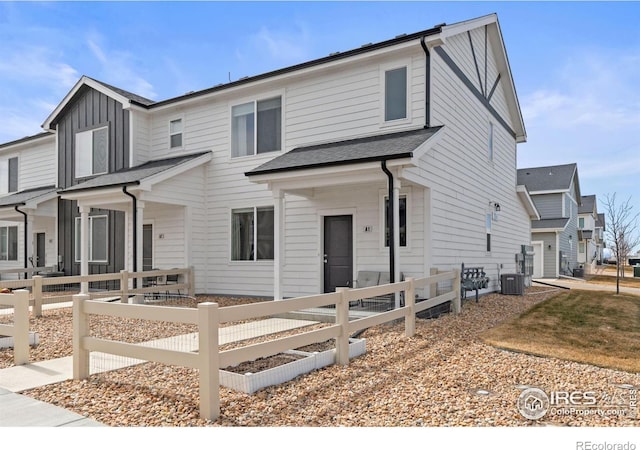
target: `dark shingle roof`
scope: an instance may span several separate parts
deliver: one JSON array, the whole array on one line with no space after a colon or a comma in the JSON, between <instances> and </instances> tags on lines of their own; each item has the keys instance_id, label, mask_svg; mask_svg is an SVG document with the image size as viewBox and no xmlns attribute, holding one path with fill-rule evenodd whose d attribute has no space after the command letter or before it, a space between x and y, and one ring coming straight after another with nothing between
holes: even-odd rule
<instances>
[{"instance_id":1,"label":"dark shingle roof","mask_svg":"<svg viewBox=\"0 0 640 450\"><path fill-rule=\"evenodd\" d=\"M577 169L577 165L574 163L571 164L552 166L518 169L517 174L517 185L525 185L530 192L542 191L565 190L570 189L573 176Z\"/></svg>"},{"instance_id":2,"label":"dark shingle roof","mask_svg":"<svg viewBox=\"0 0 640 450\"><path fill-rule=\"evenodd\" d=\"M42 138L54 136L54 134L48 131L44 132L42 132L31 136L27 136L16 140L0 144L0 149L18 144L29 141L41 139Z\"/></svg>"},{"instance_id":3,"label":"dark shingle roof","mask_svg":"<svg viewBox=\"0 0 640 450\"><path fill-rule=\"evenodd\" d=\"M277 157L246 173L247 176L294 170L377 161L411 157L416 149L443 127L432 127L408 131L373 136L297 148Z\"/></svg>"},{"instance_id":4,"label":"dark shingle roof","mask_svg":"<svg viewBox=\"0 0 640 450\"><path fill-rule=\"evenodd\" d=\"M532 231L543 229L564 229L569 221L569 218L559 218L557 219L552 219L532 220L531 225Z\"/></svg>"},{"instance_id":5,"label":"dark shingle roof","mask_svg":"<svg viewBox=\"0 0 640 450\"><path fill-rule=\"evenodd\" d=\"M137 184L144 179L162 172L190 160L194 159L209 152L202 152L196 154L184 155L165 159L150 161L139 166L97 176L84 182L78 184L65 189L61 192L74 192L84 190Z\"/></svg>"},{"instance_id":6,"label":"dark shingle roof","mask_svg":"<svg viewBox=\"0 0 640 450\"><path fill-rule=\"evenodd\" d=\"M603 213L598 213L597 216L597 218L595 222L595 226L599 228L602 228L604 232L605 230L605 214Z\"/></svg>"},{"instance_id":7,"label":"dark shingle roof","mask_svg":"<svg viewBox=\"0 0 640 450\"><path fill-rule=\"evenodd\" d=\"M0 198L0 207L11 207L16 206L23 205L28 201L47 194L56 192L56 186L47 186L45 187L40 187L26 190L5 196Z\"/></svg>"},{"instance_id":8,"label":"dark shingle roof","mask_svg":"<svg viewBox=\"0 0 640 450\"><path fill-rule=\"evenodd\" d=\"M578 213L581 214L589 214L593 212L595 207L596 200L596 196L594 195L589 195L587 196L582 196L581 199L581 204L578 209Z\"/></svg>"},{"instance_id":9,"label":"dark shingle roof","mask_svg":"<svg viewBox=\"0 0 640 450\"><path fill-rule=\"evenodd\" d=\"M114 86L93 78L87 77L100 84L132 101L141 105L150 106L157 102L138 95L125 90Z\"/></svg>"}]
</instances>

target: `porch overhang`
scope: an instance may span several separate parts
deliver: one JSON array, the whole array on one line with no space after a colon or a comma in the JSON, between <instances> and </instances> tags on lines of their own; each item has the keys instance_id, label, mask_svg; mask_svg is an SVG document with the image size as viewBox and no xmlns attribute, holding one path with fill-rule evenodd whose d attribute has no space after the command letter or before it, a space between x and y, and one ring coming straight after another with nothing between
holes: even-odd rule
<instances>
[{"instance_id":1,"label":"porch overhang","mask_svg":"<svg viewBox=\"0 0 640 450\"><path fill-rule=\"evenodd\" d=\"M557 219L545 219L532 221L531 232L534 233L555 232L558 233L564 231L569 221L569 218L561 218Z\"/></svg>"},{"instance_id":2,"label":"porch overhang","mask_svg":"<svg viewBox=\"0 0 640 450\"><path fill-rule=\"evenodd\" d=\"M400 169L417 166L417 160L439 140L443 126L370 136L354 139L296 148L250 171L245 173L251 182L267 184L271 190L302 193L310 189L351 184L386 181L387 177L381 169L381 162L385 161L388 168L400 172Z\"/></svg>"},{"instance_id":3,"label":"porch overhang","mask_svg":"<svg viewBox=\"0 0 640 450\"><path fill-rule=\"evenodd\" d=\"M31 214L37 214L39 206L46 202L58 198L58 193L55 186L47 186L25 190L5 196L0 199L0 220L22 220L22 215L16 211L16 207L22 211L30 211Z\"/></svg>"},{"instance_id":4,"label":"porch overhang","mask_svg":"<svg viewBox=\"0 0 640 450\"><path fill-rule=\"evenodd\" d=\"M140 200L144 200L141 195L152 192L154 186L165 181L173 178L210 161L212 157L212 152L200 153L150 161L139 166L97 176L91 179L63 190L59 193L63 200L73 200L91 207L127 211L130 207L131 199L122 192L124 187L129 193L138 194Z\"/></svg>"}]
</instances>

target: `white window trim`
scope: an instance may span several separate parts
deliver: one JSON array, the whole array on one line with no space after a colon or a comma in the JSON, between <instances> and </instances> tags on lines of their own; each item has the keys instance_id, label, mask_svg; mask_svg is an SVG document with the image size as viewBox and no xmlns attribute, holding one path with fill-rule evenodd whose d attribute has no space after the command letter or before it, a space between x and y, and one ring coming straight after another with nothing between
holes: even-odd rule
<instances>
[{"instance_id":1,"label":"white window trim","mask_svg":"<svg viewBox=\"0 0 640 450\"><path fill-rule=\"evenodd\" d=\"M262 95L246 97L228 104L228 114L227 112L229 136L228 145L228 161L245 161L249 159L271 158L275 155L282 154L286 148L285 141L285 119L286 115L285 106L285 93L283 89L276 91L271 91ZM280 131L281 135L281 149L275 151L263 153L257 153L257 125L254 134L254 154L241 156L232 156L233 136L233 108L248 103L253 103L254 109L254 119L257 124L257 102L272 99L280 96L281 102L281 127Z\"/></svg>"},{"instance_id":2,"label":"white window trim","mask_svg":"<svg viewBox=\"0 0 640 450\"><path fill-rule=\"evenodd\" d=\"M495 161L494 160L495 148L495 127L493 123L494 122L489 121L488 136L488 140L487 144L488 150L488 160L491 162Z\"/></svg>"},{"instance_id":3,"label":"white window trim","mask_svg":"<svg viewBox=\"0 0 640 450\"><path fill-rule=\"evenodd\" d=\"M399 198L406 197L406 246L400 246L400 252L410 252L412 249L411 243L412 205L412 195L410 188L402 188L399 193ZM388 190L382 188L379 192L379 231L380 229L379 238L379 247L381 251L389 251L389 247L386 244L386 230L385 226L386 218L385 219L386 200L388 196Z\"/></svg>"},{"instance_id":4,"label":"white window trim","mask_svg":"<svg viewBox=\"0 0 640 450\"><path fill-rule=\"evenodd\" d=\"M485 251L487 255L491 254L494 245L493 236L493 211L488 211L485 215L485 244L484 242ZM487 236L491 236L489 239L489 249L487 249Z\"/></svg>"},{"instance_id":5,"label":"white window trim","mask_svg":"<svg viewBox=\"0 0 640 450\"><path fill-rule=\"evenodd\" d=\"M88 226L89 235L88 239L89 245L89 263L108 263L109 235L108 231L109 229L109 222L108 215L95 215L88 217L89 221L89 228ZM94 218L105 218L106 220L107 233L106 236L105 246L107 258L106 260L92 260L93 251L92 244L91 246L92 240L93 227L92 223ZM81 217L76 217L75 220L74 238L74 242L76 242L76 233L80 233L80 227ZM78 255L80 249L74 247L74 260L77 264L81 262L81 257L79 260Z\"/></svg>"},{"instance_id":6,"label":"white window trim","mask_svg":"<svg viewBox=\"0 0 640 450\"><path fill-rule=\"evenodd\" d=\"M20 191L20 169L21 159L18 154L12 154L14 155L9 155L0 159L0 170L4 172L5 176L0 185L0 195L8 194L18 192ZM18 162L17 169L17 189L14 191L9 191L9 161L14 158L17 158Z\"/></svg>"},{"instance_id":7,"label":"white window trim","mask_svg":"<svg viewBox=\"0 0 640 450\"><path fill-rule=\"evenodd\" d=\"M77 130L74 135L74 153L73 157L74 167L74 179L82 179L104 174L109 173L109 151L110 145L109 124L103 124L95 127L85 129ZM106 168L107 170L103 172L91 173L87 175L78 175L77 172L77 138L79 134L91 132L92 133L103 129L107 129L107 153L106 157L107 161ZM93 154L90 156L93 157Z\"/></svg>"},{"instance_id":8,"label":"white window trim","mask_svg":"<svg viewBox=\"0 0 640 450\"><path fill-rule=\"evenodd\" d=\"M380 65L379 72L379 88L380 94L379 98L380 104L380 127L390 127L407 124L412 121L412 110L411 106L412 90L411 76L412 72L412 66L410 58L396 62ZM397 69L406 67L407 79L406 105L407 109L405 118L397 119L389 121L385 120L385 113L386 109L385 100L385 75L387 71Z\"/></svg>"},{"instance_id":9,"label":"white window trim","mask_svg":"<svg viewBox=\"0 0 640 450\"><path fill-rule=\"evenodd\" d=\"M168 146L171 151L172 150L180 149L184 148L185 142L185 128L184 126L185 122L183 116L176 116L178 117L173 117L169 119L168 124L168 137L169 135ZM171 147L171 140L172 136L177 134L181 134L181 146ZM181 123L181 129L180 133L171 133L171 123L179 120Z\"/></svg>"},{"instance_id":10,"label":"white window trim","mask_svg":"<svg viewBox=\"0 0 640 450\"><path fill-rule=\"evenodd\" d=\"M0 226L0 229L4 228L8 231L6 231L7 243L6 241L7 249L7 258L5 259L0 259L0 261L7 261L9 262L14 261L18 261L19 257L19 248L18 248L16 252L16 258L14 259L10 259L9 256L9 229L11 228L15 228L16 230L16 243L18 247L19 247L20 242L19 241L19 230L17 225L8 225L4 226Z\"/></svg>"},{"instance_id":11,"label":"white window trim","mask_svg":"<svg viewBox=\"0 0 640 450\"><path fill-rule=\"evenodd\" d=\"M257 236L258 228L256 225L258 209L265 208L273 208L275 214L275 204L261 204L257 205L253 204L251 205L239 205L229 209L229 236L228 240L229 244L228 251L228 260L230 265L244 265L248 264L255 265L272 265L275 259L258 259L257 250ZM252 209L254 222L253 233L254 254L252 260L237 260L233 259L233 217L234 211L242 210L246 210L248 209ZM274 229L274 244L275 242L275 235L278 231Z\"/></svg>"}]
</instances>

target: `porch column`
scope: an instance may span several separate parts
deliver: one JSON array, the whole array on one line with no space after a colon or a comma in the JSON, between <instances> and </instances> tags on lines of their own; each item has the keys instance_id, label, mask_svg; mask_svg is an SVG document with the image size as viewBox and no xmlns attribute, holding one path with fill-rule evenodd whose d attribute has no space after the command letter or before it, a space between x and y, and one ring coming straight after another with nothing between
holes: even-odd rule
<instances>
[{"instance_id":1,"label":"porch column","mask_svg":"<svg viewBox=\"0 0 640 450\"><path fill-rule=\"evenodd\" d=\"M284 212L284 193L278 190L273 190L274 204L274 286L274 300L282 300L282 271L284 264L284 227L285 223Z\"/></svg>"},{"instance_id":2,"label":"porch column","mask_svg":"<svg viewBox=\"0 0 640 450\"><path fill-rule=\"evenodd\" d=\"M90 207L82 206L78 206L81 219L80 226L80 252L81 260L80 275L85 276L89 275L89 217ZM88 282L84 281L81 284L80 294L88 294Z\"/></svg>"},{"instance_id":3,"label":"porch column","mask_svg":"<svg viewBox=\"0 0 640 450\"><path fill-rule=\"evenodd\" d=\"M401 183L397 176L395 179L393 191L393 221L394 243L394 278L395 282L400 282L400 266L399 262L400 246L400 193ZM400 298L399 293L395 293L395 304L396 308L400 308Z\"/></svg>"}]
</instances>

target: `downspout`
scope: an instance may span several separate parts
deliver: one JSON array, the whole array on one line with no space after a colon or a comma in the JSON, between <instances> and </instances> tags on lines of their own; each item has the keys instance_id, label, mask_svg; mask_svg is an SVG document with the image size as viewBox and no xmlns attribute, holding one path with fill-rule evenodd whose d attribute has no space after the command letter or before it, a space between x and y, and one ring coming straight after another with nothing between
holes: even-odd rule
<instances>
[{"instance_id":1,"label":"downspout","mask_svg":"<svg viewBox=\"0 0 640 450\"><path fill-rule=\"evenodd\" d=\"M133 273L137 272L137 215L137 197L127 191L127 187L123 185L122 189L123 193L128 196L131 197L132 201L133 217L132 221L133 225L132 241L133 249ZM133 287L137 289L137 278L133 278Z\"/></svg>"},{"instance_id":2,"label":"downspout","mask_svg":"<svg viewBox=\"0 0 640 450\"><path fill-rule=\"evenodd\" d=\"M394 218L393 214L394 210L394 197L393 193L394 189L394 182L392 173L387 169L386 160L381 160L381 168L388 178L388 198L389 204L387 214L387 220L389 227L389 257L390 283L395 283L395 235Z\"/></svg>"},{"instance_id":3,"label":"downspout","mask_svg":"<svg viewBox=\"0 0 640 450\"><path fill-rule=\"evenodd\" d=\"M23 244L24 248L23 250L24 254L24 268L27 269L28 267L28 251L27 247L28 243L28 237L27 233L28 221L27 213L24 212L18 209L18 205L14 206L15 211L23 215L24 219L24 240ZM25 279L27 278L27 274L25 271Z\"/></svg>"},{"instance_id":4,"label":"downspout","mask_svg":"<svg viewBox=\"0 0 640 450\"><path fill-rule=\"evenodd\" d=\"M423 36L420 41L422 48L425 53L425 124L424 128L430 128L430 89L431 67L431 63L430 52L425 42L426 36Z\"/></svg>"}]
</instances>

